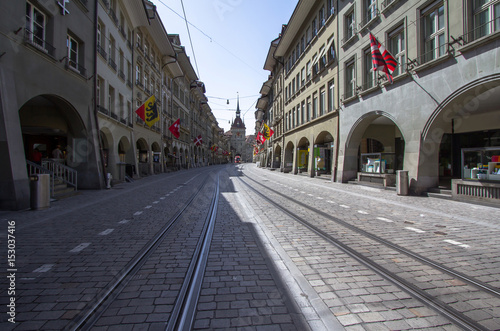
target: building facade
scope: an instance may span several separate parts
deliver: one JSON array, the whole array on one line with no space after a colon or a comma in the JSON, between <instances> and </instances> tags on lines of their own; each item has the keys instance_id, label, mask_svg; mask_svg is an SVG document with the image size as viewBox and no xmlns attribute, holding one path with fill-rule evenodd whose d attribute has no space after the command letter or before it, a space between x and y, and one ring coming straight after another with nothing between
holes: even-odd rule
<instances>
[{"instance_id":1,"label":"building facade","mask_svg":"<svg viewBox=\"0 0 500 331\"><path fill-rule=\"evenodd\" d=\"M0 59L0 104L1 124L0 135L3 157L0 163L0 209L23 209L30 206L29 177L26 169L27 161L35 164L30 167L41 166L36 153L41 153L47 166L61 168L58 162L64 158L66 165L77 172L77 183L82 188L98 188L102 186L103 170L99 152L97 119L93 110L94 86L92 78L95 71L95 33L96 1L73 1L69 3L62 1L10 1L1 3L0 42L2 53ZM63 151L61 155L54 153L56 149Z\"/></svg>"},{"instance_id":2,"label":"building facade","mask_svg":"<svg viewBox=\"0 0 500 331\"><path fill-rule=\"evenodd\" d=\"M275 133L264 147L261 164L270 167L281 167L285 172L306 173L312 177L323 174L332 176L335 172L335 168L337 151L335 145L338 129L337 67L336 48L337 25L334 1L299 1L297 6L288 24L284 27L280 37L272 42L264 68L272 72L270 77L261 90L262 96L257 105L257 130L261 129L262 123L269 124Z\"/></svg>"},{"instance_id":3,"label":"building facade","mask_svg":"<svg viewBox=\"0 0 500 331\"><path fill-rule=\"evenodd\" d=\"M294 12L278 38L272 42L264 69L271 71L269 81L264 84L256 113L256 131L260 130L263 122L271 124L275 132L274 138L267 142L258 158L262 165L296 173L305 171L312 176L318 167L315 157L329 158L334 180L345 183L354 180L394 187L398 170L408 171L410 191L418 195L435 187L451 188L455 191L474 191L473 187L479 187L477 195L488 197L496 196L496 176L500 175L496 161L500 155L498 99L499 68L496 64L499 53L498 1L441 1L357 0L353 1L299 1ZM399 62L391 79L382 72L372 70L370 32Z\"/></svg>"},{"instance_id":4,"label":"building facade","mask_svg":"<svg viewBox=\"0 0 500 331\"><path fill-rule=\"evenodd\" d=\"M179 35L168 35L153 3L141 0L49 1L31 1L2 2L0 44L3 51L0 55L0 111L1 117L0 142L5 156L0 163L0 209L24 209L30 206L30 174L47 173L51 178L51 195L57 198L56 188L62 186L72 189L103 188L109 184L108 179L116 181L190 167L207 165L215 156L209 152L209 143L215 141L227 148L222 132L206 101L204 84L200 82L180 42ZM135 112L151 95L155 97L160 120L150 128ZM181 136L176 139L168 129L178 118L181 122ZM195 138L201 135L204 143L195 146Z\"/></svg>"}]
</instances>

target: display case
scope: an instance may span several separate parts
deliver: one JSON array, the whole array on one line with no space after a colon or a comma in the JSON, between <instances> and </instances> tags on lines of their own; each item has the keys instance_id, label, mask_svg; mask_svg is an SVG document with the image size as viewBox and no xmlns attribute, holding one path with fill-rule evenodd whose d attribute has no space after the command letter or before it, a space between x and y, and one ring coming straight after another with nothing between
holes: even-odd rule
<instances>
[{"instance_id":1,"label":"display case","mask_svg":"<svg viewBox=\"0 0 500 331\"><path fill-rule=\"evenodd\" d=\"M364 173L391 174L395 173L394 165L395 167L395 153L366 153L361 155L360 161L361 163L361 167L360 171Z\"/></svg>"},{"instance_id":2,"label":"display case","mask_svg":"<svg viewBox=\"0 0 500 331\"><path fill-rule=\"evenodd\" d=\"M462 149L462 164L461 162L462 176L462 180L481 180L500 181L500 147L487 147L483 148L466 148Z\"/></svg>"}]
</instances>

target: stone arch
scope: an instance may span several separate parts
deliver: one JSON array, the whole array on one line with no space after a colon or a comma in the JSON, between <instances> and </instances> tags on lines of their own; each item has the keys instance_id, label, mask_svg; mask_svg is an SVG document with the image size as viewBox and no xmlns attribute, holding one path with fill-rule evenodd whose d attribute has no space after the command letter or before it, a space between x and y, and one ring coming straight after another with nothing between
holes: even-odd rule
<instances>
[{"instance_id":1,"label":"stone arch","mask_svg":"<svg viewBox=\"0 0 500 331\"><path fill-rule=\"evenodd\" d=\"M395 118L387 112L378 110L366 113L357 120L349 132L345 148L342 181L345 182L357 177L358 172L369 172L373 169L364 163L376 158L377 156L369 157L369 153L379 153L380 151L373 151L370 144L372 140L381 142L383 146L383 155L379 155L380 161L383 165L372 170L377 173L383 173L394 174L396 170L400 170L404 168L404 161L405 139Z\"/></svg>"}]
</instances>

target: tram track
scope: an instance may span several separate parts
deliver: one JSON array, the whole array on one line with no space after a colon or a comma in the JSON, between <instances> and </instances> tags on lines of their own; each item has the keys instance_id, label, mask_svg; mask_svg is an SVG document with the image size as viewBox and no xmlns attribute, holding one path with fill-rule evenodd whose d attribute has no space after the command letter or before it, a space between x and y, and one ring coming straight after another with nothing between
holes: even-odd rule
<instances>
[{"instance_id":1,"label":"tram track","mask_svg":"<svg viewBox=\"0 0 500 331\"><path fill-rule=\"evenodd\" d=\"M162 243L190 208L200 208L197 204L198 198L210 181L211 176L207 176L198 188L154 236L117 275L112 283L102 290L95 300L80 314L75 317L73 322L65 330L88 330L92 329L105 312L118 297L148 260L158 249ZM181 289L174 311L169 320L165 322L168 328L174 330L189 329L194 321L195 308L200 289L209 246L217 209L219 190L219 180L218 174L208 213L205 219L202 232L185 278L186 280Z\"/></svg>"},{"instance_id":2,"label":"tram track","mask_svg":"<svg viewBox=\"0 0 500 331\"><path fill-rule=\"evenodd\" d=\"M341 250L359 262L368 267L425 304L438 312L463 329L468 330L489 330L487 328L457 309L439 299L436 295L433 295L404 278L399 276L388 268L357 251L344 242L355 239L339 240L325 227L320 228L319 224L310 221L313 214L327 220L332 221L358 236L355 240L367 240L361 238L365 238L389 249L435 269L465 283L490 296L496 300L500 297L500 293L498 289L443 265L393 243L357 227L349 223L288 196L261 183L247 176L245 178L265 189L267 194L263 194L261 190L256 189L246 181L238 176L239 180L249 189L271 205L301 224L325 240ZM307 211L308 215L307 219L294 211L290 204ZM269 197L274 195L288 202L285 204L277 202Z\"/></svg>"}]
</instances>

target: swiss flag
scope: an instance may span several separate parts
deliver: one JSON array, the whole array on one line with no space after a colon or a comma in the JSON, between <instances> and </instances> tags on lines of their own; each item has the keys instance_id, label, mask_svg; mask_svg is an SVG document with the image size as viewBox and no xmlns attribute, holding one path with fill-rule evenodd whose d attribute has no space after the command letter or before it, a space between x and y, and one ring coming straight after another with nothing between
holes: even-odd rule
<instances>
[{"instance_id":1,"label":"swiss flag","mask_svg":"<svg viewBox=\"0 0 500 331\"><path fill-rule=\"evenodd\" d=\"M258 132L256 139L259 143L264 144L264 143L266 139L265 136L261 133L263 132Z\"/></svg>"},{"instance_id":2,"label":"swiss flag","mask_svg":"<svg viewBox=\"0 0 500 331\"><path fill-rule=\"evenodd\" d=\"M180 136L180 119L179 119L173 123L169 128L169 131L177 138L181 137Z\"/></svg>"},{"instance_id":3,"label":"swiss flag","mask_svg":"<svg viewBox=\"0 0 500 331\"><path fill-rule=\"evenodd\" d=\"M196 139L195 137L194 143L196 146L200 146L201 145L203 141L202 142L202 137L200 134Z\"/></svg>"}]
</instances>

